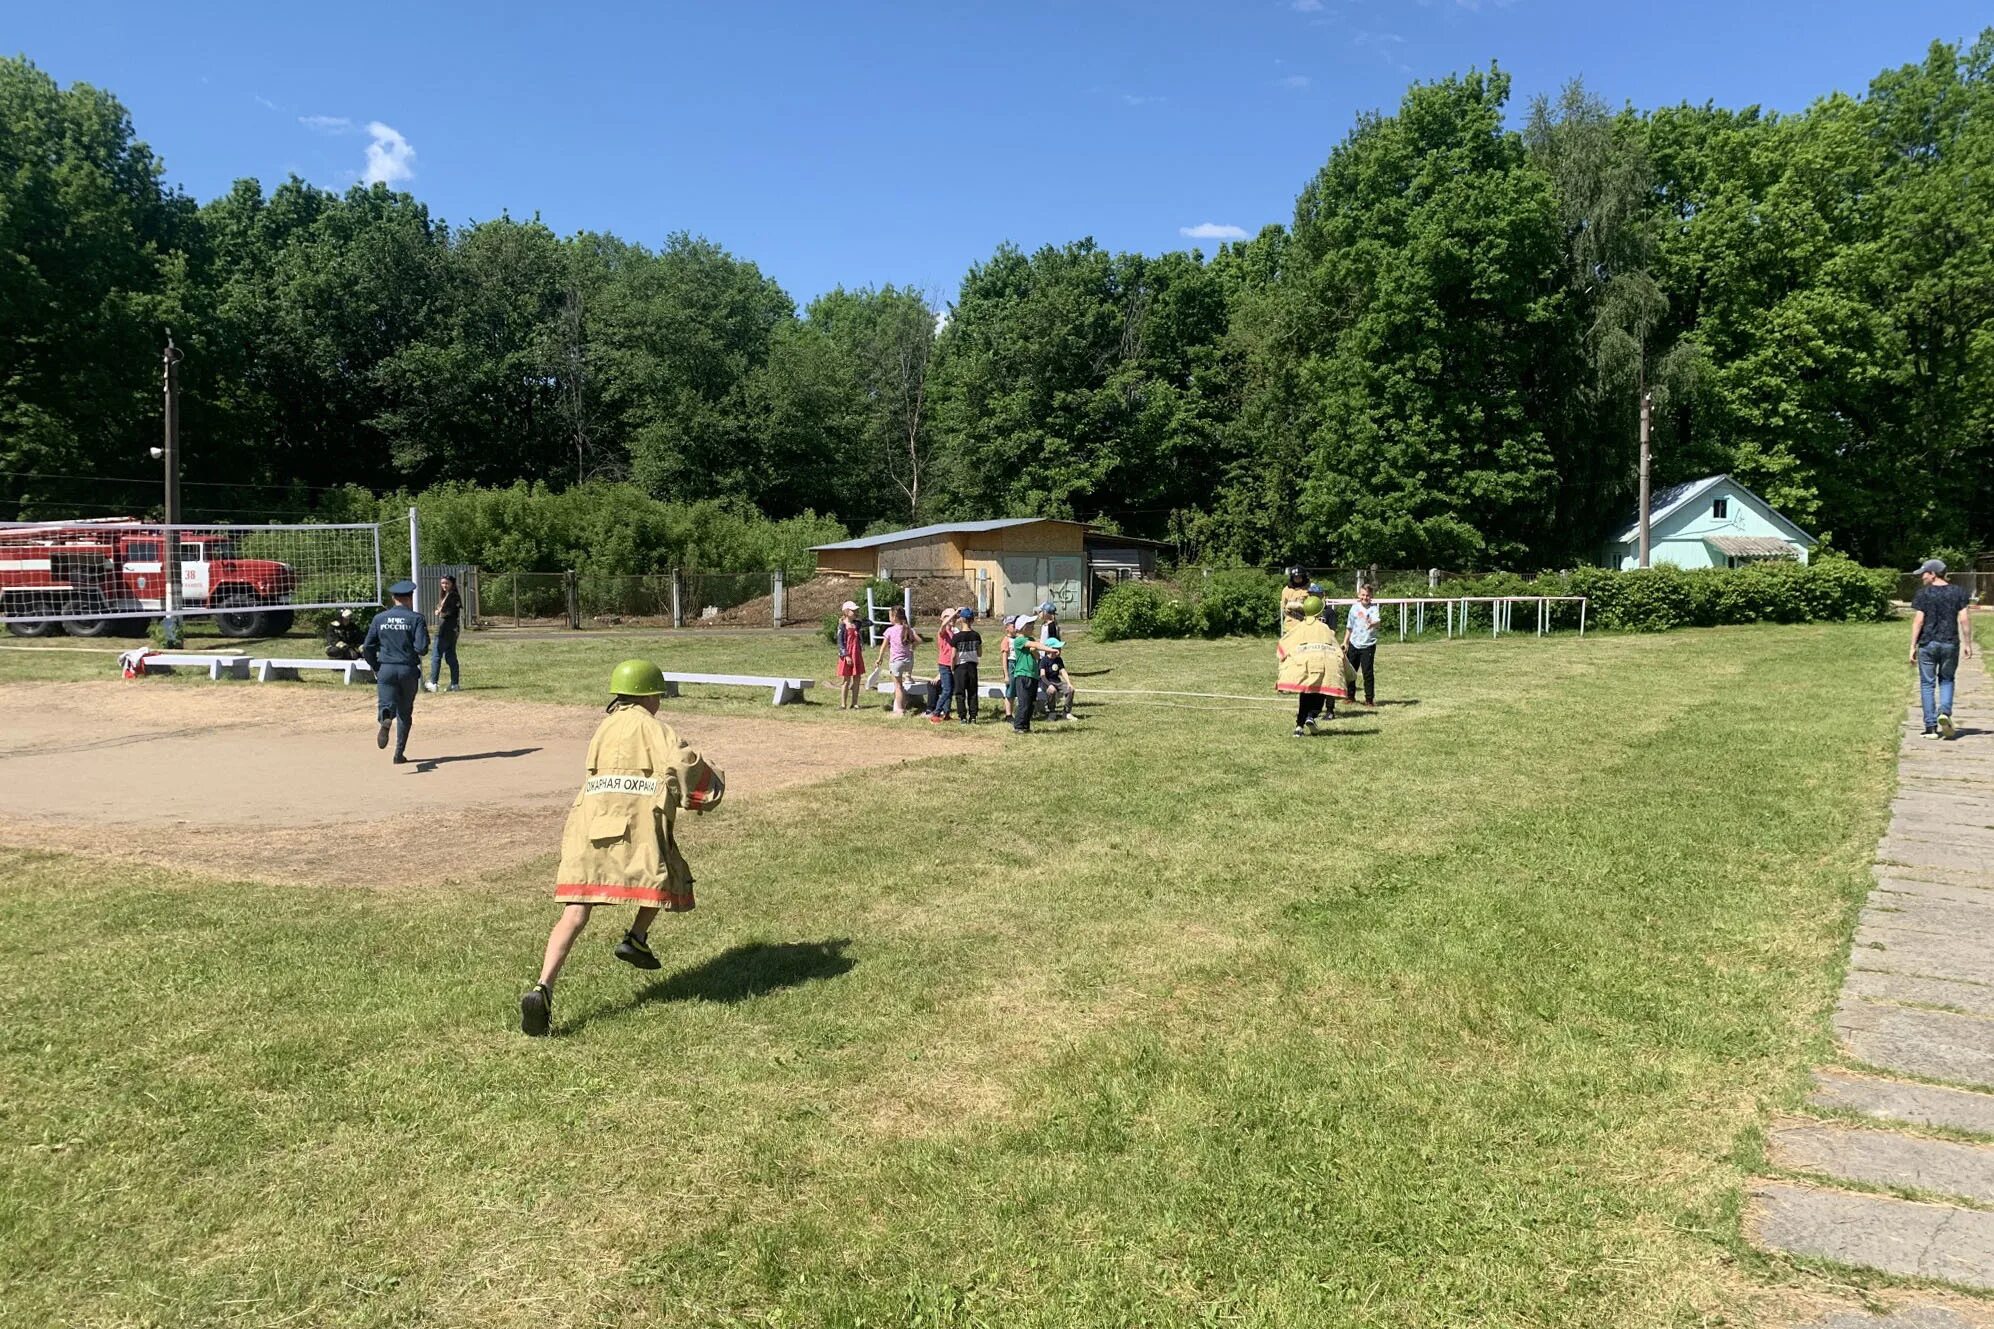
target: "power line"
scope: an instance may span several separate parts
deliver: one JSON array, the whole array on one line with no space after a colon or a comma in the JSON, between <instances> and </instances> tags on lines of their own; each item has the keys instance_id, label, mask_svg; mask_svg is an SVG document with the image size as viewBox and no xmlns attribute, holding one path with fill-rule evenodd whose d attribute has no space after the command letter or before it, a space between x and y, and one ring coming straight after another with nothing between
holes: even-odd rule
<instances>
[{"instance_id":1,"label":"power line","mask_svg":"<svg viewBox=\"0 0 1994 1329\"><path fill-rule=\"evenodd\" d=\"M0 470L0 476L25 479L53 479L97 482L110 481L149 485L160 484L160 476L143 477L40 472L10 471ZM229 489L266 489L284 491L330 492L355 486L338 485L322 486L299 484L281 484L261 482L212 482L182 481L183 486L207 487Z\"/></svg>"}]
</instances>

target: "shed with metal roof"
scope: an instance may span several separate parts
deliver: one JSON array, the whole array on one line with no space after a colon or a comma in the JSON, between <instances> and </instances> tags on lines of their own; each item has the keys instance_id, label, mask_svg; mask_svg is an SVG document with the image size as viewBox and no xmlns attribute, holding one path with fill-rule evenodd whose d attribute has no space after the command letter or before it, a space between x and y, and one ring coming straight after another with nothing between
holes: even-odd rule
<instances>
[{"instance_id":1,"label":"shed with metal roof","mask_svg":"<svg viewBox=\"0 0 1994 1329\"><path fill-rule=\"evenodd\" d=\"M904 579L916 577L958 577L973 585L978 602L997 613L1025 612L1048 599L1076 617L1085 612L1086 541L1089 529L1084 523L1062 519L1011 518L936 524L816 546L819 573Z\"/></svg>"}]
</instances>

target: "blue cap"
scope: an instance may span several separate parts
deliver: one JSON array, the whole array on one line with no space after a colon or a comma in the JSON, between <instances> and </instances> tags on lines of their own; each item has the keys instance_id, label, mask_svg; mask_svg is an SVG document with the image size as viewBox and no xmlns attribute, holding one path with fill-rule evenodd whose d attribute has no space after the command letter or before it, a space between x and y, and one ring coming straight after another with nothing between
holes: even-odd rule
<instances>
[{"instance_id":1,"label":"blue cap","mask_svg":"<svg viewBox=\"0 0 1994 1329\"><path fill-rule=\"evenodd\" d=\"M1050 601L1046 601L1041 604L1038 609L1038 613L1043 614L1057 614L1057 609L1054 603Z\"/></svg>"},{"instance_id":2,"label":"blue cap","mask_svg":"<svg viewBox=\"0 0 1994 1329\"><path fill-rule=\"evenodd\" d=\"M416 585L412 580L404 579L394 583L388 587L388 593L392 596L413 596L416 591Z\"/></svg>"},{"instance_id":3,"label":"blue cap","mask_svg":"<svg viewBox=\"0 0 1994 1329\"><path fill-rule=\"evenodd\" d=\"M976 610L972 607L964 607L959 612L959 617L966 620L974 620L976 617Z\"/></svg>"},{"instance_id":4,"label":"blue cap","mask_svg":"<svg viewBox=\"0 0 1994 1329\"><path fill-rule=\"evenodd\" d=\"M1059 638L1053 637L1046 637L1041 644L1048 649L1053 650L1059 650L1063 648L1063 643Z\"/></svg>"},{"instance_id":5,"label":"blue cap","mask_svg":"<svg viewBox=\"0 0 1994 1329\"><path fill-rule=\"evenodd\" d=\"M1307 588L1307 594L1314 595L1320 596L1324 593L1319 583L1311 582Z\"/></svg>"}]
</instances>

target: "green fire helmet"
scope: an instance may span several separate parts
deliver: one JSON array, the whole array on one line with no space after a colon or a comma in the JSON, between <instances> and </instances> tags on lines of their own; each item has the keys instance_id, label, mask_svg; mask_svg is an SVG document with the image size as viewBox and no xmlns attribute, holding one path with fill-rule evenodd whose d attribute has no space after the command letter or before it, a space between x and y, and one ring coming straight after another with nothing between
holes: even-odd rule
<instances>
[{"instance_id":1,"label":"green fire helmet","mask_svg":"<svg viewBox=\"0 0 1994 1329\"><path fill-rule=\"evenodd\" d=\"M1316 618L1322 613L1324 605L1321 597L1311 595L1303 601L1302 608L1304 616L1308 618Z\"/></svg>"},{"instance_id":2,"label":"green fire helmet","mask_svg":"<svg viewBox=\"0 0 1994 1329\"><path fill-rule=\"evenodd\" d=\"M610 691L616 696L660 696L666 692L665 681L660 667L647 659L627 659L614 666L610 682Z\"/></svg>"}]
</instances>

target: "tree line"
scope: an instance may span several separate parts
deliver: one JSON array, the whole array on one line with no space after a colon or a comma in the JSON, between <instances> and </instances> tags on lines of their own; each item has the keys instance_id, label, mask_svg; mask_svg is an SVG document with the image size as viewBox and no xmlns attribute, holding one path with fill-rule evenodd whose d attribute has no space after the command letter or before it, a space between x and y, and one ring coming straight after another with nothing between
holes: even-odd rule
<instances>
[{"instance_id":1,"label":"tree line","mask_svg":"<svg viewBox=\"0 0 1994 1329\"><path fill-rule=\"evenodd\" d=\"M168 328L182 350L188 511L214 520L315 513L335 489L630 485L657 499L836 522L851 531L999 514L1074 517L1175 542L1198 558L1503 569L1583 563L1634 499L1639 399L1653 396L1657 482L1728 470L1841 551L1875 563L1994 541L1994 514L1978 488L1994 457L1994 29L1790 115L1709 105L1617 110L1576 82L1509 122L1510 79L1495 67L1410 87L1395 113L1363 115L1299 194L1293 219L1214 252L1112 253L1085 239L1026 252L1008 244L971 268L952 297L901 287L830 291L801 308L751 261L684 232L653 248L599 232L558 237L536 219L448 225L407 192L245 180L204 204L164 185L164 168L109 92L58 84L24 58L0 62L0 517L157 509L146 450L158 438L159 354Z\"/></svg>"}]
</instances>

